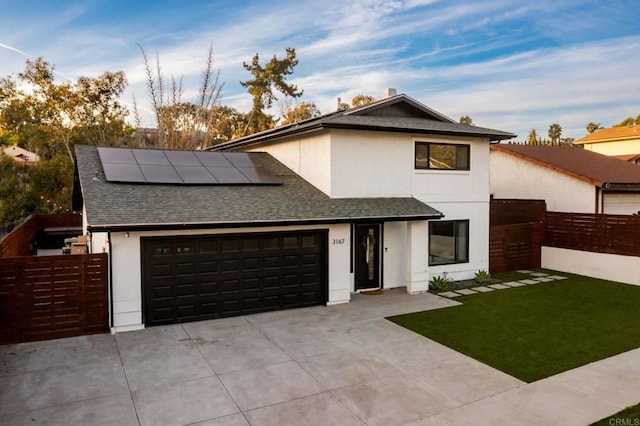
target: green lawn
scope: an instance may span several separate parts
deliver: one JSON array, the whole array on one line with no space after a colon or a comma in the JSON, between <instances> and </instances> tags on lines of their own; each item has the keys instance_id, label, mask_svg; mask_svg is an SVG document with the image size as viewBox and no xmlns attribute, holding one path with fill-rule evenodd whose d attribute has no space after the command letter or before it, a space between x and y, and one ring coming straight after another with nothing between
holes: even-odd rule
<instances>
[{"instance_id":1,"label":"green lawn","mask_svg":"<svg viewBox=\"0 0 640 426\"><path fill-rule=\"evenodd\" d=\"M530 382L632 349L640 346L640 287L563 273L558 273L569 278L564 280L465 296L455 299L463 304L453 307L392 317L388 319L524 381ZM502 276L510 280L531 277L511 274Z\"/></svg>"},{"instance_id":2,"label":"green lawn","mask_svg":"<svg viewBox=\"0 0 640 426\"><path fill-rule=\"evenodd\" d=\"M627 408L611 416L592 424L592 426L603 426L620 425L624 425L635 426L640 425L640 404L638 404Z\"/></svg>"}]
</instances>

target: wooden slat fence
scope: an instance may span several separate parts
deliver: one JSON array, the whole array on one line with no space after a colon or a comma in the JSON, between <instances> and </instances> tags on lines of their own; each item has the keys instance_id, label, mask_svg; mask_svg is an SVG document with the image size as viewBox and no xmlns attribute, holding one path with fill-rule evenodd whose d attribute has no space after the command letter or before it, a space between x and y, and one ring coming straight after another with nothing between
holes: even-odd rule
<instances>
[{"instance_id":1,"label":"wooden slat fence","mask_svg":"<svg viewBox=\"0 0 640 426\"><path fill-rule=\"evenodd\" d=\"M501 225L494 225L490 227L489 250L489 268L491 273L510 271L521 269L537 268L541 267L541 248L543 236L543 225L539 222L527 223Z\"/></svg>"},{"instance_id":2,"label":"wooden slat fence","mask_svg":"<svg viewBox=\"0 0 640 426\"><path fill-rule=\"evenodd\" d=\"M544 246L555 247L594 252L634 256L640 256L640 216L624 215L590 214L568 213L548 212L544 219Z\"/></svg>"},{"instance_id":3,"label":"wooden slat fence","mask_svg":"<svg viewBox=\"0 0 640 426\"><path fill-rule=\"evenodd\" d=\"M546 210L546 202L542 200L499 199L492 198L490 204L490 225L504 225L509 224L539 222L542 221Z\"/></svg>"},{"instance_id":4,"label":"wooden slat fence","mask_svg":"<svg viewBox=\"0 0 640 426\"><path fill-rule=\"evenodd\" d=\"M107 290L108 262L107 253L77 255L0 258L0 344L34 341L99 333L108 332L108 301Z\"/></svg>"}]
</instances>

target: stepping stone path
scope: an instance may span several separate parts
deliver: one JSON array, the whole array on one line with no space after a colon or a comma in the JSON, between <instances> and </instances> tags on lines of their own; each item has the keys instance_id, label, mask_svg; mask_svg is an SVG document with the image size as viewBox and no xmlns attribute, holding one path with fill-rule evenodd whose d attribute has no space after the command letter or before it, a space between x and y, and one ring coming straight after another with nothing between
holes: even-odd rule
<instances>
[{"instance_id":1,"label":"stepping stone path","mask_svg":"<svg viewBox=\"0 0 640 426\"><path fill-rule=\"evenodd\" d=\"M511 288L511 287L501 284L494 284L489 286L490 287L494 289L504 289Z\"/></svg>"},{"instance_id":2,"label":"stepping stone path","mask_svg":"<svg viewBox=\"0 0 640 426\"><path fill-rule=\"evenodd\" d=\"M462 289L454 291L460 294L465 295L476 294L477 292L473 290L469 289Z\"/></svg>"},{"instance_id":3,"label":"stepping stone path","mask_svg":"<svg viewBox=\"0 0 640 426\"><path fill-rule=\"evenodd\" d=\"M470 295L478 293L483 293L492 291L512 288L536 284L543 282L551 282L551 281L567 279L567 277L558 275L550 275L546 273L526 270L520 270L516 272L530 275L536 278L526 279L498 284L494 284L486 286L481 286L438 293L439 296L450 298L454 298L466 295Z\"/></svg>"}]
</instances>

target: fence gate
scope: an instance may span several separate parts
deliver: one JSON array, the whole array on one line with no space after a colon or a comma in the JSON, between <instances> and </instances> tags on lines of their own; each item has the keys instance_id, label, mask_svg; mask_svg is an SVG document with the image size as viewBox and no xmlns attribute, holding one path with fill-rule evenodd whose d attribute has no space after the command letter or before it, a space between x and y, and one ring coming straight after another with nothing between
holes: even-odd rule
<instances>
[{"instance_id":1,"label":"fence gate","mask_svg":"<svg viewBox=\"0 0 640 426\"><path fill-rule=\"evenodd\" d=\"M537 222L535 223L526 223L503 225L494 225L490 226L489 250L489 268L491 273L503 272L521 269L538 268L541 266L541 248L543 237L543 227L542 223Z\"/></svg>"},{"instance_id":2,"label":"fence gate","mask_svg":"<svg viewBox=\"0 0 640 426\"><path fill-rule=\"evenodd\" d=\"M10 257L0 258L0 344L34 341L99 333L108 332L107 253L98 254L68 255L64 256Z\"/></svg>"}]
</instances>

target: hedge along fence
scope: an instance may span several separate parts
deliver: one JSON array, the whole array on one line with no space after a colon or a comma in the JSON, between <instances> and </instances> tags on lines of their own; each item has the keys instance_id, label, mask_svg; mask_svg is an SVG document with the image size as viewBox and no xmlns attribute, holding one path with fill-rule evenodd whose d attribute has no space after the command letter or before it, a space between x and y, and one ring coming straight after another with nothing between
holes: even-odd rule
<instances>
[{"instance_id":1,"label":"hedge along fence","mask_svg":"<svg viewBox=\"0 0 640 426\"><path fill-rule=\"evenodd\" d=\"M543 246L562 248L584 251L632 256L640 256L640 216L626 215L590 214L547 212L544 218L544 235Z\"/></svg>"}]
</instances>

